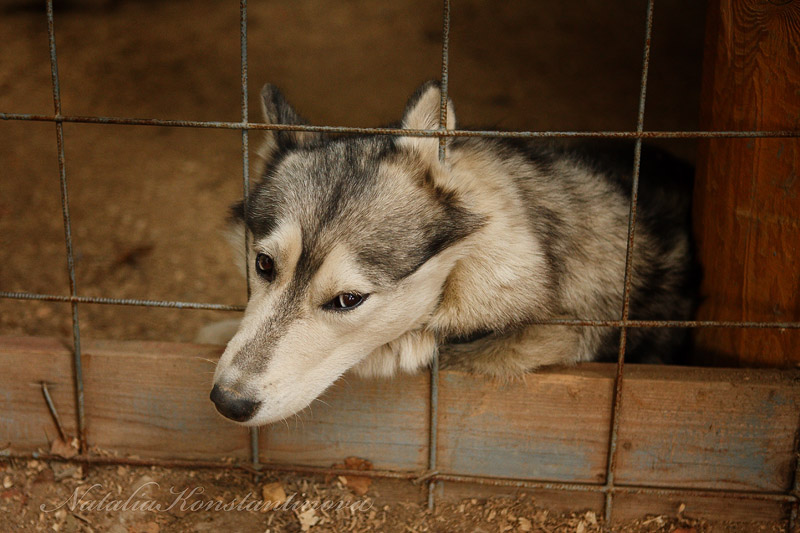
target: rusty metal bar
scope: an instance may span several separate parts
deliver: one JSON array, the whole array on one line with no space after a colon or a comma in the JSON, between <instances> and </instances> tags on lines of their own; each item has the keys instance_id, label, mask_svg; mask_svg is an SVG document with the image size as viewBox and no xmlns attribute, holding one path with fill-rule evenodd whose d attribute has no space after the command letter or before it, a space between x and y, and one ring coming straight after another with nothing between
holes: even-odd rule
<instances>
[{"instance_id":1,"label":"rusty metal bar","mask_svg":"<svg viewBox=\"0 0 800 533\"><path fill-rule=\"evenodd\" d=\"M447 118L449 79L449 45L450 23L450 0L444 0L443 7L442 49L441 71L440 82L440 103L439 132L447 133ZM441 136L439 139L439 159L444 164L446 157L446 148L447 136Z\"/></svg>"},{"instance_id":2,"label":"rusty metal bar","mask_svg":"<svg viewBox=\"0 0 800 533\"><path fill-rule=\"evenodd\" d=\"M64 443L68 443L68 438L60 418L50 395L46 382L42 381L41 384L41 389L48 409L56 425L61 438Z\"/></svg>"},{"instance_id":3,"label":"rusty metal bar","mask_svg":"<svg viewBox=\"0 0 800 533\"><path fill-rule=\"evenodd\" d=\"M241 113L242 123L247 123L249 119L248 114L248 75L247 52L247 0L240 0L240 52L241 64L240 68L241 76ZM248 206L250 185L249 166L249 132L248 128L241 128L242 142L242 179L244 212L247 212ZM258 428L252 427L250 431L251 460L253 468L259 469L259 437ZM251 290L250 286L249 253L247 231L246 228L243 245L245 254L246 290L248 301Z\"/></svg>"},{"instance_id":4,"label":"rusty metal bar","mask_svg":"<svg viewBox=\"0 0 800 533\"><path fill-rule=\"evenodd\" d=\"M52 0L47 0L46 5L52 86L54 107L58 156L59 179L60 181L62 214L65 236L66 252L70 291L71 298L77 296L76 282L69 201L68 186L66 178L63 124L60 120L62 110L55 37L53 7ZM80 327L77 301L71 300L74 359L74 379L77 409L77 418L78 436L81 451L85 452L88 448L85 438L84 390L82 368Z\"/></svg>"},{"instance_id":5,"label":"rusty metal bar","mask_svg":"<svg viewBox=\"0 0 800 533\"><path fill-rule=\"evenodd\" d=\"M606 523L611 523L613 507L614 481L616 462L617 442L623 393L625 353L627 344L627 328L623 326L620 330L620 342L613 400L606 474L606 487L604 516ZM624 322L629 318L632 269L640 171L642 139L637 137L635 145L628 228L628 240L626 252L623 294L623 301L621 317ZM636 131L644 132L644 120L653 20L654 0L647 0L645 38L642 63L642 69Z\"/></svg>"},{"instance_id":6,"label":"rusty metal bar","mask_svg":"<svg viewBox=\"0 0 800 533\"><path fill-rule=\"evenodd\" d=\"M247 124L249 120L248 95L247 37L247 0L240 0L240 24L241 72L241 115L243 124ZM250 186L249 163L249 129L242 127L241 131L242 139L242 180L244 213L248 212ZM245 253L246 290L248 301L251 293L249 262L249 248L247 238L247 230L245 224L245 235L243 244Z\"/></svg>"},{"instance_id":7,"label":"rusty metal bar","mask_svg":"<svg viewBox=\"0 0 800 533\"><path fill-rule=\"evenodd\" d=\"M226 311L243 311L246 307L239 305L220 304L210 303L131 299L124 299L104 297L95 297L56 295L0 291L0 299L8 299L61 302L84 303L109 305L138 306L162 308L192 309Z\"/></svg>"},{"instance_id":8,"label":"rusty metal bar","mask_svg":"<svg viewBox=\"0 0 800 533\"><path fill-rule=\"evenodd\" d=\"M433 512L435 508L435 494L437 483L434 473L437 472L438 420L438 403L439 361L438 347L434 352L430 370L430 400L429 433L429 449L428 472L430 479L428 483L428 497L427 504L429 511ZM443 0L442 45L440 88L440 99L439 132L447 134L447 118L449 75L449 44L450 22L450 0ZM439 136L439 160L444 165L446 158L446 145L448 137Z\"/></svg>"},{"instance_id":9,"label":"rusty metal bar","mask_svg":"<svg viewBox=\"0 0 800 533\"><path fill-rule=\"evenodd\" d=\"M523 324L538 325L600 327L657 328L737 328L760 329L800 329L800 322L768 322L746 321L684 321L662 320L592 320L576 318L577 319L551 319L530 321ZM163 308L191 309L225 311L244 311L245 306L241 305L192 302L148 300L111 298L40 294L35 293L0 291L0 299L9 299L60 302L72 302L107 305L139 306Z\"/></svg>"},{"instance_id":10,"label":"rusty metal bar","mask_svg":"<svg viewBox=\"0 0 800 533\"><path fill-rule=\"evenodd\" d=\"M223 129L244 130L297 131L336 134L373 135L388 135L422 137L484 137L507 138L604 138L627 139L661 139L738 138L800 138L800 131L782 130L756 131L565 131L511 131L489 130L449 130L445 132L437 130L422 130L391 128L269 124L255 122L230 122L121 117L77 116L9 113L0 112L0 120L5 120L120 125Z\"/></svg>"}]
</instances>

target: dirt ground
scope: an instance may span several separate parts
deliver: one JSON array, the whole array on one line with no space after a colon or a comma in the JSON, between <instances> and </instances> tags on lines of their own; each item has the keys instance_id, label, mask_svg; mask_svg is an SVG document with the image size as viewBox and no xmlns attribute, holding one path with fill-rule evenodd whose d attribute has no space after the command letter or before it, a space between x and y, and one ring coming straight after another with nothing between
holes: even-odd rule
<instances>
[{"instance_id":1,"label":"dirt ground","mask_svg":"<svg viewBox=\"0 0 800 533\"><path fill-rule=\"evenodd\" d=\"M81 465L32 460L0 465L3 487L0 491L0 516L4 517L4 531L32 531L134 533L225 531L293 532L308 531L323 533L384 531L408 533L427 532L474 532L599 533L604 525L594 512L560 513L539 507L534 497L520 494L515 498L471 498L456 502L439 502L433 514L419 501L400 500L392 496L391 481L363 482L368 478L303 478L287 475L254 476L248 472L170 469L152 467L94 466L86 473ZM703 522L678 513L676 517L654 515L614 526L613 530L620 533L691 533L714 532L747 533L777 533L783 531L781 524Z\"/></svg>"},{"instance_id":2,"label":"dirt ground","mask_svg":"<svg viewBox=\"0 0 800 533\"><path fill-rule=\"evenodd\" d=\"M63 126L78 295L243 304L246 292L222 233L227 207L242 195L241 136L239 131L73 124ZM515 0L500 2L462 0L453 3L449 86L460 124L531 130L630 130L635 126L645 15L641 0L572 2ZM537 507L530 497L443 503L430 515L418 501L382 501L380 481L366 495L377 503L368 511L355 513L136 511L39 510L66 500L77 489L99 484L118 498L154 480L153 498L171 502L169 488L204 487L204 497L228 502L251 491L257 498L274 490L332 499L354 496L346 482L284 475L255 479L252 474L120 467L93 467L88 473L69 464L15 461L1 464L0 515L11 530L147 532L170 531L492 531L594 532L599 528L595 514L559 515ZM240 121L239 3L210 1L58 0L55 21L63 114L230 121ZM397 120L408 96L422 81L440 76L441 2L433 1L304 0L297 2L251 2L249 8L249 104L253 121L259 118L257 92L266 81L279 85L298 109L315 124L369 126ZM0 290L64 295L69 293L53 123L1 121L0 132ZM696 129L699 97L704 4L690 0L657 4L645 127L656 129ZM40 1L10 0L0 6L0 113L53 113L46 21ZM232 316L222 312L81 304L79 325L84 338L192 340L203 325ZM70 337L72 331L69 304L0 300L0 334ZM649 517L618 530L635 532L668 531L687 533L736 530L683 518ZM694 142L674 141L663 144L688 159L694 158ZM773 531L779 526L763 524L742 531Z\"/></svg>"}]
</instances>

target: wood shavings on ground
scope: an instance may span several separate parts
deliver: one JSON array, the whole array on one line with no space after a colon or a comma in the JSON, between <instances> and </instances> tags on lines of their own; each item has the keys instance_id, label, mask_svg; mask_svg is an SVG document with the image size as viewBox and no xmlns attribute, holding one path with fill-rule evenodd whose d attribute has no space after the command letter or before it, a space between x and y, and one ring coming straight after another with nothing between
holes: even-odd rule
<instances>
[{"instance_id":1,"label":"wood shavings on ground","mask_svg":"<svg viewBox=\"0 0 800 533\"><path fill-rule=\"evenodd\" d=\"M0 461L0 511L6 530L76 533L140 533L226 531L281 533L397 532L402 533L451 532L600 533L604 526L601 517L593 510L570 513L558 513L540 506L531 494L520 494L514 497L469 498L458 501L438 501L434 513L429 512L425 503L426 488L405 481L372 479L365 495L358 494L349 480L346 484L337 476L302 477L284 473L265 473L258 475L241 471L170 469L157 467L103 466L85 467L68 462L7 460ZM785 530L785 522L742 523L708 522L694 519L677 510L675 516L651 516L613 526L614 533L777 533ZM303 502L318 502L315 507L301 507ZM356 461L352 460L345 467L357 470ZM268 501L267 510L253 504ZM372 469L365 461L361 470Z\"/></svg>"},{"instance_id":2,"label":"wood shavings on ground","mask_svg":"<svg viewBox=\"0 0 800 533\"><path fill-rule=\"evenodd\" d=\"M372 482L372 478L368 477L367 476L337 476L338 480L344 485L349 487L356 495L362 496L366 494ZM349 457L345 459L343 464L334 464L331 468L338 469L344 469L362 471L372 470L373 466L370 461L356 457ZM325 481L329 481L328 477Z\"/></svg>"}]
</instances>

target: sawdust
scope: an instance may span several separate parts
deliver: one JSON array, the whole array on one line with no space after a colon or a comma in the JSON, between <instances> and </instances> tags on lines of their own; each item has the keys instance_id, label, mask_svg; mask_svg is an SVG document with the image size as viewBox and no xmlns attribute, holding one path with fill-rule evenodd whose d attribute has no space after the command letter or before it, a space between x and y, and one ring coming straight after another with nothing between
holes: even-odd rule
<instances>
[{"instance_id":1,"label":"sawdust","mask_svg":"<svg viewBox=\"0 0 800 533\"><path fill-rule=\"evenodd\" d=\"M4 530L29 531L137 533L220 531L299 532L325 533L382 531L392 533L467 532L600 533L605 525L594 510L571 513L558 513L538 506L534 496L523 494L512 497L475 498L438 502L434 513L428 512L422 490L409 499L414 489L398 494L392 483L377 479L364 495L358 494L337 478L303 477L267 472L258 475L241 471L170 469L157 467L93 466L89 468L59 461L7 460L0 463L3 485L0 495L0 516L4 516ZM704 533L708 532L777 533L786 525L778 523L728 523L697 520L678 512L674 517L654 516L614 525L613 531L621 533ZM268 509L254 505L269 500Z\"/></svg>"}]
</instances>

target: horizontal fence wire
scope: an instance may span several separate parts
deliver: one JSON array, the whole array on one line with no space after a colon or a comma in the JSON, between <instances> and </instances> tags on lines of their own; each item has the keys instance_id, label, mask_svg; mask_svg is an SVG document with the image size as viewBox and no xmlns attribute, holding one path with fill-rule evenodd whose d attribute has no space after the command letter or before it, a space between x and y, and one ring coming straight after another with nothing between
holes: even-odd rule
<instances>
[{"instance_id":1,"label":"horizontal fence wire","mask_svg":"<svg viewBox=\"0 0 800 533\"><path fill-rule=\"evenodd\" d=\"M0 113L0 120L47 122L148 126L248 130L296 131L335 134L407 136L416 137L484 137L507 138L602 138L625 139L688 139L711 138L800 138L800 131L782 130L756 131L564 131L514 131L492 130L427 130L373 127L360 127L270 124L255 122L224 122L121 117L45 115L29 114Z\"/></svg>"},{"instance_id":2,"label":"horizontal fence wire","mask_svg":"<svg viewBox=\"0 0 800 533\"><path fill-rule=\"evenodd\" d=\"M743 500L766 501L791 504L797 500L794 496L778 492L758 492L754 491L699 489L670 486L660 486L617 484L611 489L605 485L579 482L559 482L543 480L504 478L443 473L433 473L386 470L358 470L277 463L261 463L257 469L247 462L232 462L174 459L164 459L93 455L77 455L70 458L44 453L12 453L0 451L0 458L19 460L53 460L76 464L105 465L120 465L171 468L235 470L261 475L270 472L284 472L320 476L354 476L378 479L393 479L415 481L419 479L500 487L535 490L607 493L643 494L668 497L675 496L706 498L730 497Z\"/></svg>"},{"instance_id":3,"label":"horizontal fence wire","mask_svg":"<svg viewBox=\"0 0 800 533\"><path fill-rule=\"evenodd\" d=\"M592 327L662 328L733 328L756 329L800 329L800 322L743 321L695 320L648 320L632 319L624 320L614 319L604 320L600 319L560 318L528 321L521 325L542 325ZM0 291L0 299L25 300L51 302L70 302L90 304L151 307L240 312L245 310L246 305L158 300L146 300L126 298L76 296L43 294L26 292Z\"/></svg>"},{"instance_id":4,"label":"horizontal fence wire","mask_svg":"<svg viewBox=\"0 0 800 533\"><path fill-rule=\"evenodd\" d=\"M147 300L127 298L76 296L41 294L22 292L14 292L0 291L0 299L8 299L42 301L49 302L68 302L94 304L129 306L138 306L159 308L195 309L202 310L233 311L244 311L245 305L240 305L194 302L169 301L157 300Z\"/></svg>"},{"instance_id":5,"label":"horizontal fence wire","mask_svg":"<svg viewBox=\"0 0 800 533\"><path fill-rule=\"evenodd\" d=\"M578 318L574 319L553 319L529 321L524 325L542 325L596 327L659 328L736 328L759 329L800 329L800 322L721 321L649 320L630 319L626 320L594 320ZM42 301L49 302L73 302L91 304L151 307L224 311L232 311L241 312L245 310L245 305L153 300L145 300L121 298L56 295L21 292L0 291L0 299L8 299Z\"/></svg>"}]
</instances>

